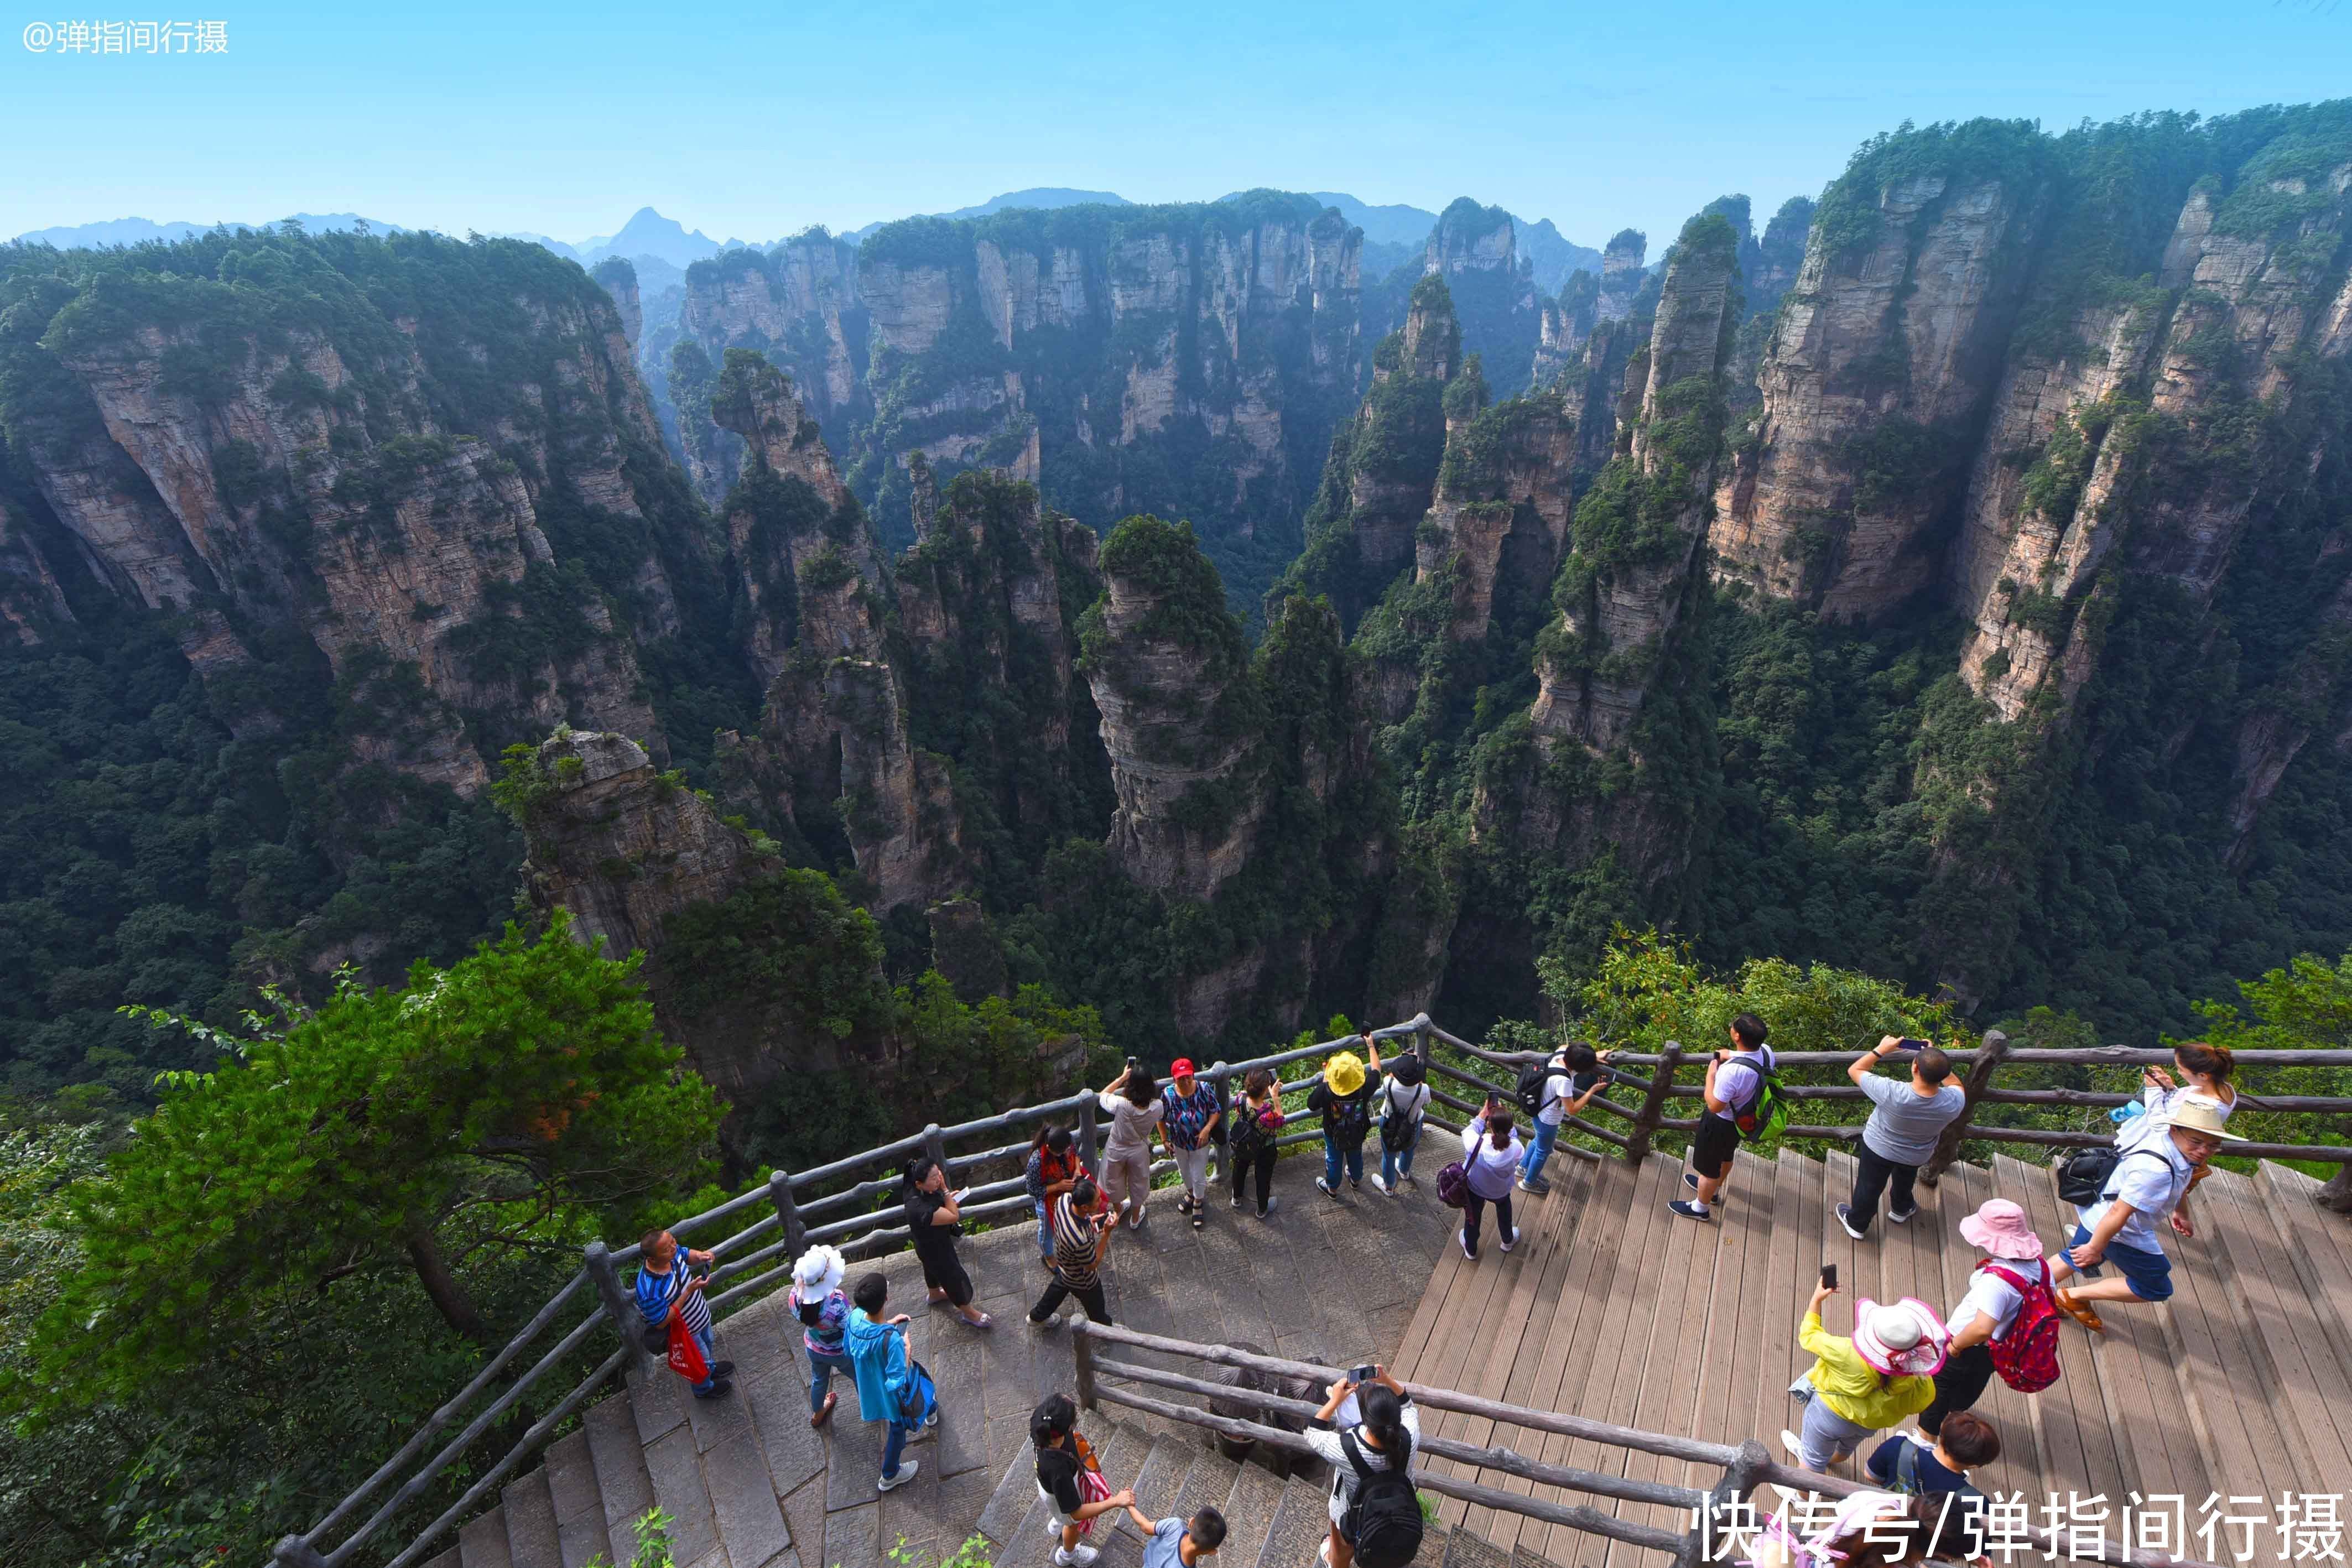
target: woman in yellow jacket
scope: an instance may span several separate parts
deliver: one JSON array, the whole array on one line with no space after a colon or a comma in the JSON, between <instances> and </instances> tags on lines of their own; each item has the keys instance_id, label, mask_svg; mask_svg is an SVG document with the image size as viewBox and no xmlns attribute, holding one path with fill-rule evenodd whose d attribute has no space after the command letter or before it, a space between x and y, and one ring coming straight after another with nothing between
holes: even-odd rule
<instances>
[{"instance_id":1,"label":"woman in yellow jacket","mask_svg":"<svg viewBox=\"0 0 2352 1568\"><path fill-rule=\"evenodd\" d=\"M1884 1305L1864 1298L1855 1308L1856 1330L1851 1338L1831 1335L1824 1329L1820 1309L1835 1288L1823 1283L1814 1291L1800 1330L1799 1346L1817 1357L1813 1365L1790 1390L1807 1403L1801 1435L1784 1429L1780 1435L1785 1448L1805 1468L1820 1472L1850 1457L1863 1440L1925 1409L1934 1400L1933 1375L1943 1365L1948 1342L1935 1310L1915 1298Z\"/></svg>"}]
</instances>

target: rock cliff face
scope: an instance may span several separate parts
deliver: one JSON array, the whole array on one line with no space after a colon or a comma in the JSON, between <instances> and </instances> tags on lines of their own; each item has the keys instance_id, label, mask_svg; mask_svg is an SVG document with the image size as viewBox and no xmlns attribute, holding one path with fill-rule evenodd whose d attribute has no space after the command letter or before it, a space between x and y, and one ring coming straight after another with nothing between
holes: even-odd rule
<instances>
[{"instance_id":1,"label":"rock cliff face","mask_svg":"<svg viewBox=\"0 0 2352 1568\"><path fill-rule=\"evenodd\" d=\"M1573 741L1603 753L1622 743L1661 663L1683 610L1696 550L1706 532L1725 412L1722 380L1738 317L1737 234L1720 214L1706 214L1686 225L1669 259L1647 352L1639 362L1644 387L1625 455L1613 460L1578 507L1571 553L1554 594L1561 616L1538 650L1541 689L1531 713L1534 731L1548 743Z\"/></svg>"},{"instance_id":2,"label":"rock cliff face","mask_svg":"<svg viewBox=\"0 0 2352 1568\"><path fill-rule=\"evenodd\" d=\"M1412 559L1414 531L1431 505L1446 438L1445 388L1464 368L1460 326L1445 281L1433 273L1415 285L1410 311L1401 330L1385 339L1375 352L1372 384L1350 424L1336 434L1315 501L1307 514L1307 549L1286 574L1277 598L1294 587L1309 594L1328 594L1349 630ZM1483 405L1485 394L1482 371L1475 402Z\"/></svg>"},{"instance_id":3,"label":"rock cliff face","mask_svg":"<svg viewBox=\"0 0 2352 1568\"><path fill-rule=\"evenodd\" d=\"M1106 520L1145 501L1193 517L1238 585L1267 553L1251 541L1262 527L1283 536L1295 528L1307 479L1358 386L1360 232L1306 199L1258 193L1210 206L1007 212L974 221L910 219L869 235L858 253L807 236L767 259L731 254L691 269L686 319L699 353L715 364L727 348L755 348L791 370L838 452L850 480L893 531L910 502L909 459L919 455L941 484L964 469L990 468L1035 481L1057 506ZM723 451L704 461L704 488L732 479ZM692 458L699 434L681 427L681 442Z\"/></svg>"},{"instance_id":4,"label":"rock cliff face","mask_svg":"<svg viewBox=\"0 0 2352 1568\"><path fill-rule=\"evenodd\" d=\"M1632 313L1633 302L1641 287L1646 253L1646 235L1640 231L1626 228L1612 237L1603 250L1602 270L1599 281L1596 307L1597 319L1612 321L1624 319Z\"/></svg>"},{"instance_id":5,"label":"rock cliff face","mask_svg":"<svg viewBox=\"0 0 2352 1568\"><path fill-rule=\"evenodd\" d=\"M2352 225L2352 159L2314 181L2275 182L2273 193L2309 202L2309 211L2266 232L2216 231L2214 193L2192 192L2165 250L2156 288L2077 306L2057 354L2023 348L2007 365L1955 552L1953 598L1974 620L1962 673L2004 720L2020 720L2046 690L2066 712L2096 665L2100 616L2084 613L2111 560L2126 572L2176 583L2190 613L2203 613L2257 508L2275 507L2284 487L2262 465L2242 424L2250 403L2284 421L2318 372L2352 349L2341 326L2352 288L2332 274ZM2315 471L2337 433L2321 430L2291 458ZM2242 748L2252 758L2281 748L2251 734ZM2250 761L2242 768L2252 790L2270 766ZM2038 453L2029 467L1995 455Z\"/></svg>"},{"instance_id":6,"label":"rock cliff face","mask_svg":"<svg viewBox=\"0 0 2352 1568\"><path fill-rule=\"evenodd\" d=\"M613 299L625 338L633 354L637 349L643 337L644 315L636 270L627 257L613 256L600 262L591 275Z\"/></svg>"},{"instance_id":7,"label":"rock cliff face","mask_svg":"<svg viewBox=\"0 0 2352 1568\"><path fill-rule=\"evenodd\" d=\"M1798 277L1783 300L1759 372L1761 397L1735 468L1723 483L1710 539L1719 577L1810 605L1832 619L1871 622L1891 614L1931 583L1965 464L1983 421L2051 199L2046 157L2030 130L2017 127L2008 156L1992 165L1862 160L1830 190Z\"/></svg>"},{"instance_id":8,"label":"rock cliff face","mask_svg":"<svg viewBox=\"0 0 2352 1568\"><path fill-rule=\"evenodd\" d=\"M490 745L572 718L665 741L635 663L635 644L678 630L677 577L703 561L698 522L654 498L658 441L613 303L572 269L523 246L469 250L427 235L301 242L279 235L218 235L178 249L205 271L101 291L94 272L12 281L6 347L20 391L4 413L30 496L114 590L143 606L184 612L183 645L230 711L267 710L283 694L261 652L289 635L315 645L348 687L391 669L414 672L407 697L353 719L364 756L469 793L487 779L480 751L459 737L469 716ZM473 272L475 317L426 321L399 313L399 284L363 293L358 280L406 267L415 275ZM272 320L249 307L294 273L322 305L298 321ZM593 580L566 551L585 526L611 531L602 580Z\"/></svg>"}]
</instances>

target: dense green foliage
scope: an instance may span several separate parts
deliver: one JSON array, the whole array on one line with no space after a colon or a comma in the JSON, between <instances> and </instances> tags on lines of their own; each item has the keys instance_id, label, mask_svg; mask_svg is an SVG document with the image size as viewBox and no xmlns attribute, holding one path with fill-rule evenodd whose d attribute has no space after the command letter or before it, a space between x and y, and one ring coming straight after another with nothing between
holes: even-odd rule
<instances>
[{"instance_id":1,"label":"dense green foliage","mask_svg":"<svg viewBox=\"0 0 2352 1568\"><path fill-rule=\"evenodd\" d=\"M342 986L315 1012L292 1003L235 1037L156 1014L150 1024L190 1033L217 1065L173 1076L158 1110L126 1131L37 1124L0 1135L0 1278L26 1307L0 1330L1 1523L15 1561L131 1565L263 1553L292 1520L313 1518L364 1475L570 1274L587 1239L635 1237L648 1208L663 1209L701 1179L720 1107L655 1031L632 964L596 957L558 923L534 939L515 931L444 970L419 963L396 990ZM440 1481L423 1506L444 1508L465 1480ZM585 1352L556 1371L569 1384L596 1359Z\"/></svg>"}]
</instances>

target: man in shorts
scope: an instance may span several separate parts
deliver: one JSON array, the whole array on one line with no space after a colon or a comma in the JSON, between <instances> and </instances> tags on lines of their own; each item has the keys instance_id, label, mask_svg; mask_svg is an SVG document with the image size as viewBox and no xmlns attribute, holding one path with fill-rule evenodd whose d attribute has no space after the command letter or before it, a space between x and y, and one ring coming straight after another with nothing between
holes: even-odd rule
<instances>
[{"instance_id":1,"label":"man in shorts","mask_svg":"<svg viewBox=\"0 0 2352 1568\"><path fill-rule=\"evenodd\" d=\"M2156 1228L2163 1221L2182 1237L2193 1235L2193 1226L2178 1209L2198 1172L2225 1141L2245 1141L2228 1131L2217 1109L2210 1103L2186 1098L2166 1112L2163 1132L2152 1134L2126 1151L2108 1176L2100 1201L2081 1210L2072 1246L2047 1260L2053 1282L2079 1275L2084 1283L2054 1291L2057 1306L2089 1330L2103 1333L2105 1328L2092 1302L2159 1302L2171 1297L2170 1266ZM2101 1277L2102 1264L2114 1263L2118 1275Z\"/></svg>"},{"instance_id":2,"label":"man in shorts","mask_svg":"<svg viewBox=\"0 0 2352 1568\"><path fill-rule=\"evenodd\" d=\"M1708 1065L1704 1091L1705 1108L1691 1146L1692 1171L1684 1173L1685 1185L1696 1190L1693 1198L1671 1201L1670 1209L1678 1216L1704 1222L1712 1219L1711 1207L1722 1192L1741 1137L1736 1118L1755 1104L1773 1067L1773 1054L1766 1045L1767 1026L1756 1014L1742 1012L1729 1025L1731 1050L1717 1051Z\"/></svg>"}]
</instances>

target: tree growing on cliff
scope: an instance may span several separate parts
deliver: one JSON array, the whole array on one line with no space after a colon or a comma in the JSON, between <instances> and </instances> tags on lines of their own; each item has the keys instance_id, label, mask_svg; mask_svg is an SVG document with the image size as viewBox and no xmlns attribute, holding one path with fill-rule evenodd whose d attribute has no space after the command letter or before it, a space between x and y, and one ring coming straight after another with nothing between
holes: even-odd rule
<instances>
[{"instance_id":1,"label":"tree growing on cliff","mask_svg":"<svg viewBox=\"0 0 2352 1568\"><path fill-rule=\"evenodd\" d=\"M302 1310L303 1300L341 1280L407 1268L451 1328L478 1341L488 1329L460 1278L478 1257L570 1243L600 1210L611 1216L699 1179L721 1107L656 1032L632 960L614 963L573 942L561 915L536 939L515 928L445 971L419 962L404 988L340 990L323 1008L252 1040L226 1042L239 1058L210 1072L172 1074L162 1103L104 1171L67 1194L65 1225L82 1247L82 1266L56 1283L29 1368L13 1372L5 1403L55 1409L124 1395L200 1364L213 1341L256 1319Z\"/></svg>"}]
</instances>

